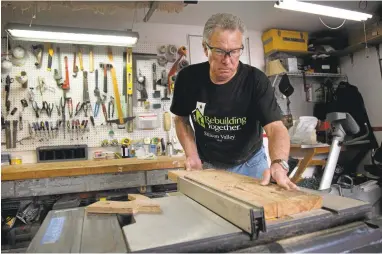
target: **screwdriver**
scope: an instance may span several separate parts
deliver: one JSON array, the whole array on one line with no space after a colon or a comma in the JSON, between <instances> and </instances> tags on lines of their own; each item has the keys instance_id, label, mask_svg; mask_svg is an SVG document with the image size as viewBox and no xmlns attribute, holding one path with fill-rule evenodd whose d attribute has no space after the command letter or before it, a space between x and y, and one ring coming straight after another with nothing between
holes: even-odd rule
<instances>
[{"instance_id":1,"label":"screwdriver","mask_svg":"<svg viewBox=\"0 0 382 254\"><path fill-rule=\"evenodd\" d=\"M49 126L49 122L47 121L45 121L45 127L48 133L48 137L50 138Z\"/></svg>"},{"instance_id":2,"label":"screwdriver","mask_svg":"<svg viewBox=\"0 0 382 254\"><path fill-rule=\"evenodd\" d=\"M92 125L94 128L96 132L96 135L97 133L98 135L97 130L95 126L94 117L92 116L90 116L90 120Z\"/></svg>"},{"instance_id":3,"label":"screwdriver","mask_svg":"<svg viewBox=\"0 0 382 254\"><path fill-rule=\"evenodd\" d=\"M44 132L44 138L46 136L44 123L45 122L41 121L40 126L41 130L45 131Z\"/></svg>"}]
</instances>

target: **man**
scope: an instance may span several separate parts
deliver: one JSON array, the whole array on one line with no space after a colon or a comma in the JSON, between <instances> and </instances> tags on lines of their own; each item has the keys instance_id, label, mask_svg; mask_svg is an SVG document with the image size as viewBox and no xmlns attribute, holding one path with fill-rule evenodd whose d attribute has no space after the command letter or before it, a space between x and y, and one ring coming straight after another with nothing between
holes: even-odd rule
<instances>
[{"instance_id":1,"label":"man","mask_svg":"<svg viewBox=\"0 0 382 254\"><path fill-rule=\"evenodd\" d=\"M281 120L281 113L268 78L257 68L242 63L238 60L243 51L243 41L245 33L245 26L239 18L230 14L215 14L205 24L203 35L203 46L205 54L208 58L208 62L192 65L185 68L178 73L171 108L171 112L176 115L175 120L175 126L177 135L186 155L186 170L199 170L205 168L217 168L258 178L263 177L262 184L267 185L272 177L279 185L287 189L297 189L296 185L291 182L287 175L289 169L287 162L290 146L289 135ZM262 141L263 127L268 137L270 157L272 161L269 169ZM192 126L189 120L191 114Z\"/></svg>"}]
</instances>

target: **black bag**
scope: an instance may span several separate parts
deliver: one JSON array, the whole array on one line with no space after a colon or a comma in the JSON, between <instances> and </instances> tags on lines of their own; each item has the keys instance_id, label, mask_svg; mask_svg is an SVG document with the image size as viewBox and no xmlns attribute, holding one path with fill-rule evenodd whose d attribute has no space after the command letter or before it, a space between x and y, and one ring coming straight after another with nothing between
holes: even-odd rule
<instances>
[{"instance_id":1,"label":"black bag","mask_svg":"<svg viewBox=\"0 0 382 254\"><path fill-rule=\"evenodd\" d=\"M367 112L365 107L363 98L357 87L346 82L340 82L334 94L332 101L328 103L326 109L326 113L335 112L345 112L350 114L358 124L360 128L360 132L352 137L354 138L361 136L366 133L366 128L364 124L366 123L369 130L369 134L368 138L370 141L370 148L377 148L378 144L373 132L368 116Z\"/></svg>"}]
</instances>

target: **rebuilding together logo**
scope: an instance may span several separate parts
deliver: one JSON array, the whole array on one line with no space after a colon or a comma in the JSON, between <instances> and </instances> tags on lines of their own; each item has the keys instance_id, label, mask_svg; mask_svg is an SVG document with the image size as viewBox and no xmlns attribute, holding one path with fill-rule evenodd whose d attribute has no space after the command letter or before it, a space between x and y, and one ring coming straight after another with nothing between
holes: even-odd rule
<instances>
[{"instance_id":1,"label":"rebuilding together logo","mask_svg":"<svg viewBox=\"0 0 382 254\"><path fill-rule=\"evenodd\" d=\"M226 131L238 131L242 128L241 127L245 125L247 121L247 117L227 117L219 118L215 116L205 116L204 113L206 103L197 102L197 106L195 110L193 111L193 115L194 121L202 127L207 130L211 130L215 132Z\"/></svg>"}]
</instances>

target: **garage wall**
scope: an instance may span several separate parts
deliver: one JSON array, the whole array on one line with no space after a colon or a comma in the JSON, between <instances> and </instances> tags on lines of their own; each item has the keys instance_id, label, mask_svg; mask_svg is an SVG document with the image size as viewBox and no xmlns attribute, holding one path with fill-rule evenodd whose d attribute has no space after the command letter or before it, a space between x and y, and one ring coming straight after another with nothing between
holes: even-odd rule
<instances>
[{"instance_id":1,"label":"garage wall","mask_svg":"<svg viewBox=\"0 0 382 254\"><path fill-rule=\"evenodd\" d=\"M369 47L368 52L364 50L355 53L353 57L353 64L350 57L343 57L341 60L341 68L343 73L347 74L350 84L357 86L363 97L369 118L372 126L375 127L382 127L382 115L381 111L382 107L382 80L379 68L376 50L375 47ZM374 133L380 145L382 141L382 130ZM382 56L382 44L380 44L380 53Z\"/></svg>"},{"instance_id":2,"label":"garage wall","mask_svg":"<svg viewBox=\"0 0 382 254\"><path fill-rule=\"evenodd\" d=\"M65 8L61 9L56 7L49 11L43 11L37 14L37 19L33 21L33 24L77 27L119 30L132 29L132 22L128 20L128 17L123 17L120 12L115 15L96 15L89 11L71 11ZM203 30L203 26L175 25L171 24L147 23L142 23L133 24L133 30L139 32L140 42L170 43L177 45L183 45L187 46L187 35L202 35ZM259 69L264 70L264 55L260 31L248 31L247 37L249 37L251 64ZM28 11L23 14L19 11L12 12L8 9L2 9L1 23L3 32L4 25L8 22L17 22L26 24L30 23L32 14ZM141 18L136 19L141 20Z\"/></svg>"},{"instance_id":3,"label":"garage wall","mask_svg":"<svg viewBox=\"0 0 382 254\"><path fill-rule=\"evenodd\" d=\"M341 58L341 68L343 73L347 74L350 84L357 86L363 97L365 105L372 127L382 127L382 115L381 111L382 107L382 80L379 68L376 51L375 47L370 47L368 51L364 50L355 53L353 57L353 61L352 63L350 56ZM364 168L364 164L371 164L370 154L368 154L359 165L356 172L365 173ZM375 131L374 134L379 144L382 142L382 131ZM380 44L380 53L382 56L382 49L381 51L382 44Z\"/></svg>"},{"instance_id":4,"label":"garage wall","mask_svg":"<svg viewBox=\"0 0 382 254\"><path fill-rule=\"evenodd\" d=\"M122 30L121 29L131 28L131 22L125 19L121 18L121 15L110 15L106 16L100 15L95 15L88 11L80 11L72 12L66 9L61 10L54 8L50 12L42 11L37 14L37 18L32 24L80 27L93 28ZM195 35L202 35L203 27L199 26L172 25L168 24L144 23L136 23L133 30L139 32L140 38L140 42L151 42L167 44L183 45L188 46L187 41L188 34ZM261 39L261 32L255 31L248 31L251 64L259 69L264 70L264 57ZM3 27L7 22L11 22L29 24L31 20L31 13L27 12L23 14L19 11L12 12L8 9L2 9L1 25L3 33ZM23 152L12 152L13 156L21 157L24 163L37 163L36 151L25 151ZM102 150L107 151L119 152L119 148L107 147L109 148L89 148L89 159L93 157L93 152Z\"/></svg>"}]
</instances>

